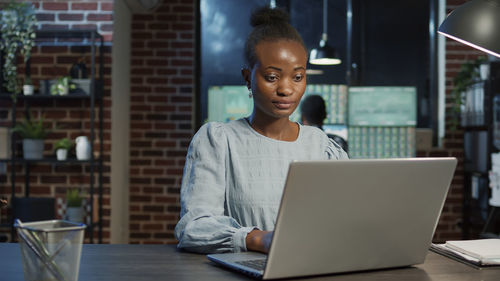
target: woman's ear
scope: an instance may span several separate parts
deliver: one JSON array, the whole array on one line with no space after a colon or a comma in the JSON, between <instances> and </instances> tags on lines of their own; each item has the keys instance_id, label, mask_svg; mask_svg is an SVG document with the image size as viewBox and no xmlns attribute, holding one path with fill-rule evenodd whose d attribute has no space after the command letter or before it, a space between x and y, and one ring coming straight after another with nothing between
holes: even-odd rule
<instances>
[{"instance_id":1,"label":"woman's ear","mask_svg":"<svg viewBox=\"0 0 500 281\"><path fill-rule=\"evenodd\" d=\"M242 68L241 71L242 76L246 83L248 89L252 88L251 87L251 73L250 69L246 68Z\"/></svg>"}]
</instances>

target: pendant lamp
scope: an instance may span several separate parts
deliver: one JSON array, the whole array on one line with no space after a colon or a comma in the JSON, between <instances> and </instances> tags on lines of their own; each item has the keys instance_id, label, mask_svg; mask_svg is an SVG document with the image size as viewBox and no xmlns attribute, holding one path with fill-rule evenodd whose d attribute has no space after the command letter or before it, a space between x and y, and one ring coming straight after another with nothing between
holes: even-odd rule
<instances>
[{"instance_id":1,"label":"pendant lamp","mask_svg":"<svg viewBox=\"0 0 500 281\"><path fill-rule=\"evenodd\" d=\"M321 40L319 44L319 48L315 48L311 50L309 58L309 63L316 65L336 65L342 63L335 49L327 44L328 37L327 32L327 16L328 12L327 7L327 0L323 0L323 31Z\"/></svg>"},{"instance_id":2,"label":"pendant lamp","mask_svg":"<svg viewBox=\"0 0 500 281\"><path fill-rule=\"evenodd\" d=\"M500 57L500 0L472 0L460 6L450 13L440 26L438 30L440 34L485 52L496 57Z\"/></svg>"}]
</instances>

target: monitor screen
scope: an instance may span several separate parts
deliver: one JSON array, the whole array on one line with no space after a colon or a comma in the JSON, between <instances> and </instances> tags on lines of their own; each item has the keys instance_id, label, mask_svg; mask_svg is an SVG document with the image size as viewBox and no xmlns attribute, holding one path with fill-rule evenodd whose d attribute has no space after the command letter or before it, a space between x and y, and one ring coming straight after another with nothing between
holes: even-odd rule
<instances>
[{"instance_id":1,"label":"monitor screen","mask_svg":"<svg viewBox=\"0 0 500 281\"><path fill-rule=\"evenodd\" d=\"M348 129L346 125L338 124L324 124L323 127L324 132L330 135L336 135L341 137L346 141L348 141Z\"/></svg>"},{"instance_id":2,"label":"monitor screen","mask_svg":"<svg viewBox=\"0 0 500 281\"><path fill-rule=\"evenodd\" d=\"M226 122L239 119L250 115L253 108L253 99L248 97L248 90L246 86L211 86L208 91L208 117L206 121L215 121Z\"/></svg>"},{"instance_id":3,"label":"monitor screen","mask_svg":"<svg viewBox=\"0 0 500 281\"><path fill-rule=\"evenodd\" d=\"M327 116L324 121L325 124L344 124L346 119L347 85L321 84L307 84L306 90L302 99L303 100L309 95L318 95L322 97L325 103L326 110L327 112ZM290 121L301 122L300 104L295 111L290 117Z\"/></svg>"},{"instance_id":4,"label":"monitor screen","mask_svg":"<svg viewBox=\"0 0 500 281\"><path fill-rule=\"evenodd\" d=\"M416 126L417 122L417 112L416 87L349 87L348 100L348 122L349 126Z\"/></svg>"}]
</instances>

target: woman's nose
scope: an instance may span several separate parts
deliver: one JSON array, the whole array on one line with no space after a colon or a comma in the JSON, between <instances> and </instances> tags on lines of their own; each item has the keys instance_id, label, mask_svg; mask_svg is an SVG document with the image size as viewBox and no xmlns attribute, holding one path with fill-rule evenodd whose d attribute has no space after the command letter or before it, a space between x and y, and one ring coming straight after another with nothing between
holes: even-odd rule
<instances>
[{"instance_id":1,"label":"woman's nose","mask_svg":"<svg viewBox=\"0 0 500 281\"><path fill-rule=\"evenodd\" d=\"M293 89L291 84L290 81L286 81L289 79L282 79L278 85L277 94L283 96L288 96L292 94L293 93Z\"/></svg>"}]
</instances>

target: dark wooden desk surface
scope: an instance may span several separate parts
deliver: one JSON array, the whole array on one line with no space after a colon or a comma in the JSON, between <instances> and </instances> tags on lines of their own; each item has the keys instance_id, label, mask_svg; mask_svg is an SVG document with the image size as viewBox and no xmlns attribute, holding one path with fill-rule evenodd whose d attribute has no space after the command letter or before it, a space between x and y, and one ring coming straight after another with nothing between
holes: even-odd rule
<instances>
[{"instance_id":1,"label":"dark wooden desk surface","mask_svg":"<svg viewBox=\"0 0 500 281\"><path fill-rule=\"evenodd\" d=\"M253 280L245 276L219 267L208 261L204 255L191 254L177 251L174 245L106 245L84 244L83 246L79 277L79 281L116 280L207 280ZM500 268L476 269L433 253L429 252L425 263L411 267L396 269L313 277L307 280L334 280L338 281L369 280L413 280L417 281L426 280L452 281L471 280L500 280ZM17 281L24 280L21 257L18 244L6 243L0 243L0 280Z\"/></svg>"}]
</instances>

